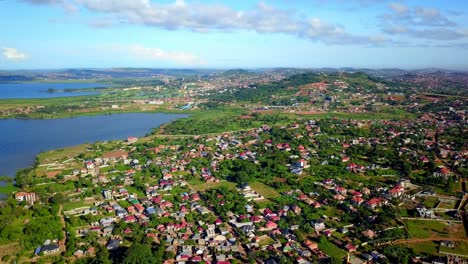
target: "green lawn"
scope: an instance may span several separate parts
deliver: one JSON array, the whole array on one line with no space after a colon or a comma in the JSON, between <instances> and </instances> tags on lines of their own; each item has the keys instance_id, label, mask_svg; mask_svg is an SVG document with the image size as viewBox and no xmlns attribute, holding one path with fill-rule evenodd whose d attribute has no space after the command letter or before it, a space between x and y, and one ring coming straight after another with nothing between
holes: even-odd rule
<instances>
[{"instance_id":1,"label":"green lawn","mask_svg":"<svg viewBox=\"0 0 468 264\"><path fill-rule=\"evenodd\" d=\"M235 190L236 184L231 182L223 181L224 182L219 182L205 183L203 182L199 184L191 185L196 191L205 191L209 189L221 187L222 186L226 187L231 190Z\"/></svg>"},{"instance_id":2,"label":"green lawn","mask_svg":"<svg viewBox=\"0 0 468 264\"><path fill-rule=\"evenodd\" d=\"M319 249L320 249L330 256L344 258L347 254L345 251L339 248L335 245L326 239L321 239L321 240L318 245Z\"/></svg>"},{"instance_id":3,"label":"green lawn","mask_svg":"<svg viewBox=\"0 0 468 264\"><path fill-rule=\"evenodd\" d=\"M442 202L438 204L437 208L446 209L457 209L455 208L456 204L456 201L452 201L454 202L443 202L442 204Z\"/></svg>"},{"instance_id":4,"label":"green lawn","mask_svg":"<svg viewBox=\"0 0 468 264\"><path fill-rule=\"evenodd\" d=\"M260 247L268 245L270 245L274 242L272 238L268 236L262 236L264 237L260 237L260 239L259 243Z\"/></svg>"},{"instance_id":5,"label":"green lawn","mask_svg":"<svg viewBox=\"0 0 468 264\"><path fill-rule=\"evenodd\" d=\"M280 195L275 189L271 187L260 182L255 182L250 184L250 187L257 192L267 199L279 197Z\"/></svg>"},{"instance_id":6,"label":"green lawn","mask_svg":"<svg viewBox=\"0 0 468 264\"><path fill-rule=\"evenodd\" d=\"M440 247L439 250L441 252L445 252L459 254L468 255L468 241L462 241L458 242L455 242L455 248Z\"/></svg>"},{"instance_id":7,"label":"green lawn","mask_svg":"<svg viewBox=\"0 0 468 264\"><path fill-rule=\"evenodd\" d=\"M429 242L426 242L411 244L409 247L413 249L416 254L429 255L437 255L439 244L438 242L431 241L427 241Z\"/></svg>"},{"instance_id":8,"label":"green lawn","mask_svg":"<svg viewBox=\"0 0 468 264\"><path fill-rule=\"evenodd\" d=\"M405 220L405 224L411 237L420 238L428 238L432 236L435 232L438 235L442 235L442 236L447 234L447 228L450 227L446 224L441 222L433 221L410 220Z\"/></svg>"},{"instance_id":9,"label":"green lawn","mask_svg":"<svg viewBox=\"0 0 468 264\"><path fill-rule=\"evenodd\" d=\"M257 206L261 209L264 208L268 208L266 207L270 208L273 207L276 203L273 201L265 199L265 200L256 201Z\"/></svg>"},{"instance_id":10,"label":"green lawn","mask_svg":"<svg viewBox=\"0 0 468 264\"><path fill-rule=\"evenodd\" d=\"M55 150L44 152L37 155L37 159L38 158L40 163L46 163L54 161L63 160L61 159L73 157L85 151L86 148L90 146L89 144L84 144L82 145L74 146Z\"/></svg>"},{"instance_id":11,"label":"green lawn","mask_svg":"<svg viewBox=\"0 0 468 264\"><path fill-rule=\"evenodd\" d=\"M20 190L18 187L12 185L14 184L10 183L7 183L7 184L0 186L0 194L13 194L11 193L16 192Z\"/></svg>"},{"instance_id":12,"label":"green lawn","mask_svg":"<svg viewBox=\"0 0 468 264\"><path fill-rule=\"evenodd\" d=\"M351 113L337 112L316 114L312 115L319 118L328 118L349 119L372 120L395 119L414 119L415 115L405 111L401 109L397 109L399 110L391 111L389 110L385 112L369 113Z\"/></svg>"},{"instance_id":13,"label":"green lawn","mask_svg":"<svg viewBox=\"0 0 468 264\"><path fill-rule=\"evenodd\" d=\"M427 208L434 208L434 207L437 203L438 202L438 198L433 196L429 196L424 200L423 205Z\"/></svg>"},{"instance_id":14,"label":"green lawn","mask_svg":"<svg viewBox=\"0 0 468 264\"><path fill-rule=\"evenodd\" d=\"M94 204L92 202L80 201L78 202L68 202L64 204L63 209L65 211L66 211L77 208L89 206L93 206Z\"/></svg>"}]
</instances>

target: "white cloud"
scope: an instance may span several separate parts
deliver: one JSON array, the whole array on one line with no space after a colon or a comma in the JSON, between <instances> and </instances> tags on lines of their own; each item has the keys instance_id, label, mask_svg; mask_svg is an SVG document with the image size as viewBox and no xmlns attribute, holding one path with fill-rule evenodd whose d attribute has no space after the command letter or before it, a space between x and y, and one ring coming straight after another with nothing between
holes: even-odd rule
<instances>
[{"instance_id":1,"label":"white cloud","mask_svg":"<svg viewBox=\"0 0 468 264\"><path fill-rule=\"evenodd\" d=\"M329 44L357 44L364 45L375 44L372 36L358 35L347 32L344 27L335 25L314 17L307 17L293 10L283 9L268 5L264 2L260 2L251 8L241 10L235 9L220 3L210 3L190 2L183 0L176 0L171 3L160 3L149 0L70 0L71 5L102 15L106 18L106 26L120 23L144 25L149 27L162 28L168 30L175 30L182 29L200 32L221 31L225 32L245 30L261 33L275 33L286 34L309 39L313 41L319 41ZM34 4L48 4L63 5L64 0L20 0ZM101 26L102 22L97 24L94 22L104 20L98 19L91 22L91 26ZM359 0L368 2L373 0ZM109 16L113 21L108 20Z\"/></svg>"},{"instance_id":2,"label":"white cloud","mask_svg":"<svg viewBox=\"0 0 468 264\"><path fill-rule=\"evenodd\" d=\"M397 3L390 3L389 6L390 9L396 13L401 14L407 13L409 9L406 5L401 4Z\"/></svg>"},{"instance_id":3,"label":"white cloud","mask_svg":"<svg viewBox=\"0 0 468 264\"><path fill-rule=\"evenodd\" d=\"M467 29L461 27L455 22L451 20L449 14L445 14L440 10L435 8L415 6L411 7L403 4L391 3L389 6L389 13L384 14L382 17L382 31L390 35L402 35L421 40L448 41L453 41L468 39Z\"/></svg>"},{"instance_id":4,"label":"white cloud","mask_svg":"<svg viewBox=\"0 0 468 264\"><path fill-rule=\"evenodd\" d=\"M26 54L19 52L17 49L13 48L4 47L3 49L2 47L2 53L6 59L11 60L23 60L27 58Z\"/></svg>"},{"instance_id":5,"label":"white cloud","mask_svg":"<svg viewBox=\"0 0 468 264\"><path fill-rule=\"evenodd\" d=\"M147 47L137 44L127 47L126 49L130 55L130 56L135 57L139 59L146 60L165 61L175 63L181 65L187 65L191 66L198 65L203 65L207 63L204 60L197 56L193 54L185 52L173 51L167 51L159 48Z\"/></svg>"}]
</instances>

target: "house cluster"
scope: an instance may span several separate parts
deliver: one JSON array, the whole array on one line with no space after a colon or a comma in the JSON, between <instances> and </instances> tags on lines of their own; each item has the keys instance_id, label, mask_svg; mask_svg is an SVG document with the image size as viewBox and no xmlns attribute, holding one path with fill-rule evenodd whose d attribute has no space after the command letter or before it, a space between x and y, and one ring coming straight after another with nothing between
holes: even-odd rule
<instances>
[{"instance_id":1,"label":"house cluster","mask_svg":"<svg viewBox=\"0 0 468 264\"><path fill-rule=\"evenodd\" d=\"M147 238L166 242L166 251L174 254L175 261L182 263L205 262L227 263L238 255L267 250L297 257L296 262L306 264L316 258L325 259L330 256L318 248L318 238L323 236L335 246L351 254L359 250L352 237L371 241L379 237L379 232L348 222L333 212L340 211L348 215L355 215L364 210L370 212L369 221L374 221L378 212L394 201L400 202L408 192L409 188L405 182L379 181L368 184L353 179L363 177L372 178L371 171L385 170L386 165L377 165L354 153L360 147L370 147L378 145L390 146L389 140L398 141L401 145L398 150L403 155L413 155L416 161L422 156L434 159L421 150L412 150L410 136L396 129L386 130L382 137L344 136L332 136L325 138L320 134L326 129L337 130L342 128L371 126L376 121L338 121L327 128L321 126L320 122L311 120L284 126L273 134L273 128L266 125L252 130L196 138L166 145L159 143L145 148L137 144L121 146L121 149L105 152L98 157L85 161L81 178L91 178L94 183L103 187L102 196L92 205L65 211L66 217L75 217L92 214L94 220L75 229L76 237L85 237L93 231L110 251L120 247L138 229L144 230ZM185 176L206 183L218 183L224 176L223 162L249 162L260 165L267 153L280 153L279 165L284 166L284 175L272 175L272 181L286 187L291 181L301 186L301 181L313 175L309 188L298 187L282 193L288 200L286 205L260 207L253 204L266 199L246 183L233 190L246 199L245 213L219 212L213 209L215 205L222 207L230 203L220 198L217 204L210 204L202 199L204 193L195 191ZM308 220L314 239L299 242L295 232L301 227L297 225L284 226L283 222L311 211L325 212ZM323 176L315 168L332 164L343 177ZM30 193L17 193L16 199L34 203L36 196ZM432 218L431 210L418 207L418 213L421 217ZM377 252L369 252L371 261L385 257ZM399 121L385 121L384 125L399 127ZM325 146L330 146L334 153L321 153ZM379 164L385 164L386 160L382 158ZM446 157L452 157L453 149ZM126 228L117 228L124 223Z\"/></svg>"}]
</instances>

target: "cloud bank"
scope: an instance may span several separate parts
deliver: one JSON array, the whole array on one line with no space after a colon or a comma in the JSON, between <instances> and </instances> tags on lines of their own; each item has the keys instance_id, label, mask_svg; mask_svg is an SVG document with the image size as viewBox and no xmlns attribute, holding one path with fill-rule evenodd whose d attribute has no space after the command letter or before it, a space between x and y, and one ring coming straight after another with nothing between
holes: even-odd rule
<instances>
[{"instance_id":1,"label":"cloud bank","mask_svg":"<svg viewBox=\"0 0 468 264\"><path fill-rule=\"evenodd\" d=\"M34 4L45 4L62 5L66 3L74 6L76 10L80 8L114 18L113 21L105 20L105 26L120 23L142 25L169 30L188 30L198 32L220 31L225 32L242 30L253 31L260 33L275 33L291 35L315 41L319 41L329 44L377 45L389 40L381 35L351 34L343 26L327 22L315 17L300 16L297 11L280 9L261 2L249 9L243 10L237 10L222 4L189 3L183 0L178 0L168 4L162 4L146 0L75 0L66 2L61 0L20 0ZM104 26L101 20L96 20L89 24L98 27Z\"/></svg>"},{"instance_id":2,"label":"cloud bank","mask_svg":"<svg viewBox=\"0 0 468 264\"><path fill-rule=\"evenodd\" d=\"M17 49L13 48L6 47L2 48L2 53L4 57L8 60L17 61L24 60L27 58L26 54L19 52Z\"/></svg>"}]
</instances>

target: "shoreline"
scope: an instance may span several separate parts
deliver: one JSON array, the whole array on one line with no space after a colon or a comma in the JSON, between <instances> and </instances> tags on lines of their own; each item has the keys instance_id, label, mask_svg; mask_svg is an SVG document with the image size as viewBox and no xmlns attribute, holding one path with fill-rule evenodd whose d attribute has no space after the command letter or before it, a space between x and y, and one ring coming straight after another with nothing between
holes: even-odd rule
<instances>
[{"instance_id":1,"label":"shoreline","mask_svg":"<svg viewBox=\"0 0 468 264\"><path fill-rule=\"evenodd\" d=\"M182 118L187 118L193 115L186 111L158 112L160 111L120 111L122 112L104 113L98 112L82 114L78 113L74 113L70 116L59 116L51 118L8 118L0 119L0 123L3 120L45 120L68 119L82 117L104 116L109 115L134 114L169 114L185 115L170 121L157 126L152 127L139 134L144 135L138 138L144 140L153 136L155 131L160 128L168 124L176 121ZM73 144L62 147L49 149L50 150L41 151L34 155L34 159L28 166L16 168L14 175L2 175L0 179L0 188L9 185L16 187L14 184L15 178L18 171L26 169L35 169L34 160L39 159L41 155L58 151L65 151L70 149L83 147L90 144L89 142L85 142L80 144ZM111 141L121 141L126 139L122 138L120 139L111 139L99 140L91 143ZM0 190L0 197L2 193Z\"/></svg>"},{"instance_id":2,"label":"shoreline","mask_svg":"<svg viewBox=\"0 0 468 264\"><path fill-rule=\"evenodd\" d=\"M124 110L120 111L116 110L107 111L109 110L86 112L73 112L60 114L52 116L27 116L23 117L13 116L10 117L0 116L0 120L10 120L14 119L23 120L49 120L67 118L71 118L87 116L111 115L116 114L142 113L152 114L154 113L169 114L191 114L200 112L200 110L181 110L173 109L175 110L167 109L159 109L157 110ZM68 97L63 97L66 98Z\"/></svg>"}]
</instances>

